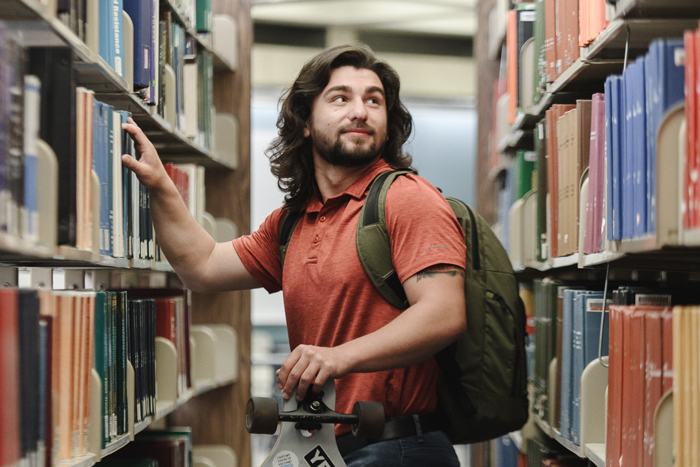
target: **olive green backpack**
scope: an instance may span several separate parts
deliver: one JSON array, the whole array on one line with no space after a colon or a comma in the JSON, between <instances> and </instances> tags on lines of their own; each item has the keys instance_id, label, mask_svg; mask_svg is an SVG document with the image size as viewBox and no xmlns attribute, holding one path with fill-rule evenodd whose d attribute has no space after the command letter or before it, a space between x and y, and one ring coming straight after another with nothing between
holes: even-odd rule
<instances>
[{"instance_id":1,"label":"olive green backpack","mask_svg":"<svg viewBox=\"0 0 700 467\"><path fill-rule=\"evenodd\" d=\"M438 382L439 413L441 417L441 427L454 444L473 443L495 438L521 428L528 418L527 377L525 350L525 314L512 266L505 250L486 222L466 204L453 198L446 198L463 228L467 250L467 265L465 273L465 287L467 331L459 340L441 351L435 357L441 370ZM385 220L386 195L392 182L409 171L394 171L380 174L373 182L361 212L357 227L356 242L359 259L370 279L381 295L391 304L402 309L408 308L408 302L391 260L391 250ZM294 229L300 217L298 213L288 213L283 221L279 236L282 265Z\"/></svg>"}]
</instances>

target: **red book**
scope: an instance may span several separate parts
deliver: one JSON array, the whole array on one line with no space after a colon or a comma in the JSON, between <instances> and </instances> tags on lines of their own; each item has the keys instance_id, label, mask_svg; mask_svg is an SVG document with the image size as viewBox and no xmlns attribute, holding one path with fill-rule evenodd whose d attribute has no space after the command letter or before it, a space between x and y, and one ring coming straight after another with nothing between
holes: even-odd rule
<instances>
[{"instance_id":1,"label":"red book","mask_svg":"<svg viewBox=\"0 0 700 467\"><path fill-rule=\"evenodd\" d=\"M606 434L606 467L620 467L621 426L622 408L622 392L623 375L622 371L623 343L623 306L612 305L609 309L609 327L610 331L609 344L608 411Z\"/></svg>"},{"instance_id":2,"label":"red book","mask_svg":"<svg viewBox=\"0 0 700 467\"><path fill-rule=\"evenodd\" d=\"M156 336L170 340L177 349L177 333L174 300L170 299L158 299L156 302Z\"/></svg>"},{"instance_id":3,"label":"red book","mask_svg":"<svg viewBox=\"0 0 700 467\"><path fill-rule=\"evenodd\" d=\"M507 47L508 51L507 62L507 91L509 95L508 118L508 123L512 124L515 122L516 110L518 99L518 61L519 51L517 48L517 10L509 10L507 18Z\"/></svg>"},{"instance_id":4,"label":"red book","mask_svg":"<svg viewBox=\"0 0 700 467\"><path fill-rule=\"evenodd\" d=\"M696 128L697 95L694 91L696 84L695 47L695 32L689 30L684 33L684 44L686 52L685 81L685 99L686 105L685 109L686 123L686 165L683 195L683 202L686 208L683 212L683 221L685 226L690 227L695 223L691 214L692 208L690 195L692 188L691 173L696 167L696 131L692 130Z\"/></svg>"},{"instance_id":5,"label":"red book","mask_svg":"<svg viewBox=\"0 0 700 467\"><path fill-rule=\"evenodd\" d=\"M566 23L566 56L567 62L565 66L568 69L579 57L579 5L579 0L567 0Z\"/></svg>"},{"instance_id":6,"label":"red book","mask_svg":"<svg viewBox=\"0 0 700 467\"><path fill-rule=\"evenodd\" d=\"M550 83L554 81L556 77L556 62L557 58L556 53L556 0L544 0L545 16L545 49L546 71L546 82Z\"/></svg>"},{"instance_id":7,"label":"red book","mask_svg":"<svg viewBox=\"0 0 700 467\"><path fill-rule=\"evenodd\" d=\"M662 394L663 387L662 383L663 375L663 347L662 343L663 329L663 311L649 311L645 317L645 329L644 340L646 345L645 384L645 421L643 443L643 467L654 467L653 461L654 443L654 413Z\"/></svg>"},{"instance_id":8,"label":"red book","mask_svg":"<svg viewBox=\"0 0 700 467\"><path fill-rule=\"evenodd\" d=\"M19 324L17 291L12 289L0 289L0 341L2 345L0 349L0 400L0 423L2 427L2 436L0 436L0 465L5 466L19 464L20 454L19 373Z\"/></svg>"},{"instance_id":9,"label":"red book","mask_svg":"<svg viewBox=\"0 0 700 467\"><path fill-rule=\"evenodd\" d=\"M673 388L674 381L673 368L673 314L671 309L667 308L663 315L663 378L662 376L663 390L664 395L668 391Z\"/></svg>"},{"instance_id":10,"label":"red book","mask_svg":"<svg viewBox=\"0 0 700 467\"><path fill-rule=\"evenodd\" d=\"M637 307L625 307L623 314L623 356L622 421L621 451L622 465L641 466L641 454L643 426L643 404L644 382L642 365L644 364L644 347L643 343L644 327L644 314L637 311Z\"/></svg>"},{"instance_id":11,"label":"red book","mask_svg":"<svg viewBox=\"0 0 700 467\"><path fill-rule=\"evenodd\" d=\"M694 32L695 39L694 44L693 62L692 66L695 72L694 80L695 86L695 117L690 127L690 122L686 123L686 132L695 136L695 147L693 150L693 168L697 171L700 166L700 137L698 131L700 131L700 118L697 116L700 109L700 85L697 84L700 80L700 29ZM695 189L695 198L689 201L692 203L693 227L700 227L700 208L698 205L698 197L700 197L700 190Z\"/></svg>"},{"instance_id":12,"label":"red book","mask_svg":"<svg viewBox=\"0 0 700 467\"><path fill-rule=\"evenodd\" d=\"M556 52L555 75L554 79L558 78L566 69L565 61L568 54L567 51L567 17L567 12L568 0L555 0L556 6L555 46Z\"/></svg>"}]
</instances>

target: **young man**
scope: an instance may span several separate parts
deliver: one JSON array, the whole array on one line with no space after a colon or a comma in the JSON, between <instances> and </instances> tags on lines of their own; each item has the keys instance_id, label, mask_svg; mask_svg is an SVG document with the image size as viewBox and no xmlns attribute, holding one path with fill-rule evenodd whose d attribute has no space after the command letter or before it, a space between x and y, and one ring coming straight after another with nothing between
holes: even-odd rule
<instances>
[{"instance_id":1,"label":"young man","mask_svg":"<svg viewBox=\"0 0 700 467\"><path fill-rule=\"evenodd\" d=\"M382 401L390 427L382 440L358 443L349 437L349 426L336 427L339 445L348 466L459 466L448 438L435 427L437 365L432 356L465 331L464 269L466 256L462 230L443 196L425 180L412 174L398 177L387 193L386 216L394 266L411 305L405 311L392 306L379 295L359 263L354 239L357 220L372 180L382 172L410 166L410 157L400 152L412 129L412 119L399 99L399 78L392 68L377 59L368 47L358 44L328 49L306 63L285 97L278 123L279 135L269 150L272 169L286 195L284 206L274 211L257 231L228 243L217 244L188 213L175 188L165 172L153 146L133 122L125 125L141 154L139 162L125 155L122 160L150 190L152 214L157 236L167 258L188 288L197 291L224 290L264 287L270 292L283 290L291 351L278 372L278 385L287 399L296 387L299 400L310 390L319 391L328 378L337 379L336 411L350 413L354 401ZM287 211L301 213L282 266L279 248L279 227Z\"/></svg>"}]
</instances>

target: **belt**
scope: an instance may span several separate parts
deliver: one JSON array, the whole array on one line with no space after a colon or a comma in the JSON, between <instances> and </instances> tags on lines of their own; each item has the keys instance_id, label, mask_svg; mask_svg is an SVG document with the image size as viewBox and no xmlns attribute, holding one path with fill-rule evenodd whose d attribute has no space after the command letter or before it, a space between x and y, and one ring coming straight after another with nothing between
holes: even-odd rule
<instances>
[{"instance_id":1,"label":"belt","mask_svg":"<svg viewBox=\"0 0 700 467\"><path fill-rule=\"evenodd\" d=\"M437 415L433 413L423 414L406 414L386 420L384 430L382 436L378 438L358 438L349 433L336 437L339 453L343 456L372 444L383 441L416 435L433 431L437 431L440 429Z\"/></svg>"}]
</instances>

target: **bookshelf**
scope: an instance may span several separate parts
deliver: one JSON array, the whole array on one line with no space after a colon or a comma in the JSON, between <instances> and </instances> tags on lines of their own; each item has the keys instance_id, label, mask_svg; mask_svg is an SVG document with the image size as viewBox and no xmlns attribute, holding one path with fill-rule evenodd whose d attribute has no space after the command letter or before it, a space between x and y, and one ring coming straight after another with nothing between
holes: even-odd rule
<instances>
[{"instance_id":1,"label":"bookshelf","mask_svg":"<svg viewBox=\"0 0 700 467\"><path fill-rule=\"evenodd\" d=\"M235 36L227 43L236 45L236 52L218 50L211 33L198 33L188 21L183 1L160 0L160 11L170 11L174 22L180 24L193 43L194 55L209 55L212 64L211 89L217 112L231 116L240 131L228 152L216 151L213 141L192 139L172 121L172 114L160 114L131 91L131 81L115 71L96 51L87 29L83 40L57 16L55 3L32 0L0 0L0 19L17 28L17 42L20 47L65 48L72 54L71 68L77 85L93 91L96 100L122 111L128 111L153 141L165 162L193 163L206 168L207 200L205 209L215 217L233 221L241 233L249 233L250 141L250 53L252 34L249 0L212 1L212 9L215 14L229 15L226 25ZM215 445L235 462L250 463L249 439L242 422L250 384L250 301L248 292L193 295L191 307L193 321L199 329L209 329L209 351L192 352L192 365L209 373L193 375L192 388L184 391L178 387L180 354L171 341L164 338L155 338L157 392L154 413L136 422L135 383L139 370L127 362L124 380L128 402L128 430L102 446L101 434L94 430L87 433L88 453L59 464L72 467L89 467L129 445L136 435L156 425L173 424L192 427L193 443L201 445ZM4 285L15 286L22 285L39 289L76 289L78 295L97 290L141 288L176 288L180 285L167 260L100 254L97 241L90 248L61 245L55 241L31 240L2 232L0 236L0 273ZM87 377L91 384L90 394L84 396L91 414L90 427L101 426L101 379L94 368ZM56 192L48 195L39 187L39 196L45 195L55 203L65 195L66 183L55 174ZM93 203L92 217L99 219L100 195L93 190L88 195ZM100 222L94 221L87 235L98 238ZM53 211L41 211L41 217L57 214ZM90 9L99 3L88 0ZM126 50L125 60L133 59ZM193 337L192 350L198 344Z\"/></svg>"},{"instance_id":2,"label":"bookshelf","mask_svg":"<svg viewBox=\"0 0 700 467\"><path fill-rule=\"evenodd\" d=\"M558 193L556 201L551 199L551 193L546 202L546 227L538 221L527 223L528 216L532 217L533 209L528 203L533 193L528 193L517 204L518 214L507 216L508 210L498 205L505 199L500 190L507 186L509 174L516 161L515 155L518 150L537 150L538 126L547 116L547 111L559 104L576 104L577 100L590 99L597 93L604 93L607 101L609 94L605 81L612 75L622 75L624 69L626 78L639 70L640 66L631 72L630 65L644 60L648 67L657 59L649 52L670 43L650 44L655 38L682 38L686 30L698 31L700 14L700 4L691 0L676 0L661 3L644 0L619 0L612 5L602 3L608 22L585 47L576 42L578 57L567 67L555 73L555 79L549 80L541 90L542 95L538 102L524 100L528 95L519 89L523 100L513 122L503 123L504 97L498 86L494 88L494 82L499 82L499 70L507 61L497 52L508 53L507 47L500 47L508 43L506 25L493 19L494 12L499 12L503 6L496 0L480 0L479 5L479 24L489 26L479 30L475 41L479 72L479 100L478 184L478 210L487 221L502 228L504 220L510 219L510 227L504 228L505 233L510 228L511 249L515 238L514 266L521 282L527 284L534 279L554 281L560 289L577 286L594 290L603 290L602 285L607 278L605 270L610 271L609 277L611 282L617 282L629 286L654 283L658 291L662 284L669 289L674 287L692 289L696 287L698 276L696 272L700 261L699 239L698 228L688 227L684 197L684 181L693 178L691 183L696 184L695 171L689 176L686 164L690 163L684 146L686 135L698 128L686 127L686 116L690 113L682 102L665 104L660 116L655 114L652 127L650 116L644 123L647 134L636 134L623 144L632 145L641 140L641 145L651 149L643 149L649 157L640 170L648 170L644 188L651 186L655 189L646 191L646 196L635 191L634 198L626 198L628 205L644 197L655 201L652 220L648 222L648 230L628 231L613 241L606 238L607 231L603 230L602 247L591 248L584 244L588 211L583 197L588 195L594 177L592 164L589 173L585 171L572 187L582 197L565 208L573 211L574 205L578 211L575 230L566 230L560 235L576 233L581 239L574 253L560 249L558 253L550 250L542 258L539 254L539 233L543 232L548 235L552 233L551 202L561 203L563 182L562 171L571 170L560 165ZM545 386L551 392L539 394L546 407L549 402L549 412L545 409L541 414L533 413L533 419L541 436L555 442L554 452L562 451L587 460L593 465L600 466L610 465L610 458L618 454L610 451L610 446L606 447L605 431L610 429L610 417L614 418L606 404L606 395L610 389L608 382L608 369L595 361L583 368L580 385L580 400L574 401L572 411L577 411L575 404L579 404L580 421L572 421L571 437L559 431L559 414L552 414L560 401L552 396L552 388L557 386L559 380L551 371L545 376L542 367L540 377L549 380ZM685 409L673 407L673 391L667 392L668 386L664 383L663 390L656 388L657 381L649 383L650 376L646 375L646 380L642 377L641 384L649 385L642 393L642 403L647 397L653 401L642 407L641 415L636 414L647 425L642 427L636 440L627 441L633 452L639 448L639 465L651 465L671 465L675 456L676 465L694 465L696 456L695 450L679 459L679 443L687 443L690 431L684 433L685 438L679 442L679 434L671 429L674 415L689 413L691 400L695 403L695 393L686 389L681 399ZM659 309L638 309L634 318L646 320L646 340L651 335L661 334L660 312L666 316L670 314L671 306ZM528 75L534 73L537 81L538 51L533 52L526 50L529 42L525 42L519 60L535 55L534 63L522 64L517 70L523 83L532 83ZM678 45L667 45L676 49L668 57L675 67L687 65L688 57L678 50ZM647 365L647 371L654 371L656 360L652 361L652 350L644 350L647 360L642 363L642 369ZM690 304L697 303L700 297L696 299L681 311L689 314L687 324L694 326L696 322ZM610 203L610 178L605 178L600 182L604 184L603 194L605 202ZM623 401L624 404L636 404L638 391L623 392L623 399L634 398L634 402ZM640 113L649 112L650 100L650 94L645 95ZM653 432L653 453L657 458L651 463L648 434ZM604 229L612 229L607 212L603 210ZM551 336L545 345L549 346L554 341L561 347L560 336ZM603 172L606 177L610 177L609 159L603 159L605 166ZM524 134L535 129L534 142L523 138ZM519 445L526 445L528 436L521 432ZM652 73L659 73L657 77L665 76L666 68L659 70L652 68ZM626 91L630 96L633 88L628 80ZM634 221L639 224L640 211L635 211ZM535 319L557 319L556 314ZM636 458L627 458L624 462L636 464ZM565 144L578 144L578 140L568 139ZM544 148L543 153L550 157L551 148ZM670 341L670 335L662 338L663 345ZM690 413L688 419L696 420L698 414ZM678 338L675 331L672 335L674 347ZM532 184L536 195L538 187L536 179ZM554 151L562 151L561 134L559 145ZM560 124L558 130L567 131L565 124ZM592 163L593 154L591 150L591 162L586 159L585 166ZM529 247L532 251L529 256L523 254ZM626 343L630 343L630 334L625 334ZM674 375L684 374L677 367ZM555 0L550 4L560 5L560 0ZM643 216L653 209L646 207ZM676 89L682 89L682 84L675 84ZM541 170L551 170L551 166L544 168L540 165ZM675 404L679 404L679 397L677 392ZM564 146L564 150L572 151L571 147ZM562 229L561 217L557 228ZM612 158L609 148L606 157ZM688 362L682 369L690 369ZM623 412L622 419L630 419ZM570 8L572 3L567 3L565 8ZM535 345L534 352L537 356L538 349ZM544 204L544 197L537 201ZM656 425L652 432L648 427ZM537 41L536 28L533 35ZM518 223L513 227L514 217ZM558 60L567 55L558 55ZM581 115L581 106L576 111ZM497 27L494 32L488 28ZM546 361L556 362L556 355L554 359ZM574 428L581 431L574 434ZM514 7L519 8L517 0ZM595 144L592 138L589 144ZM523 245L530 242L534 245ZM687 297L682 300L693 300ZM501 70L500 78L504 78ZM646 81L647 89L650 81ZM565 191L565 197L570 195Z\"/></svg>"}]
</instances>

